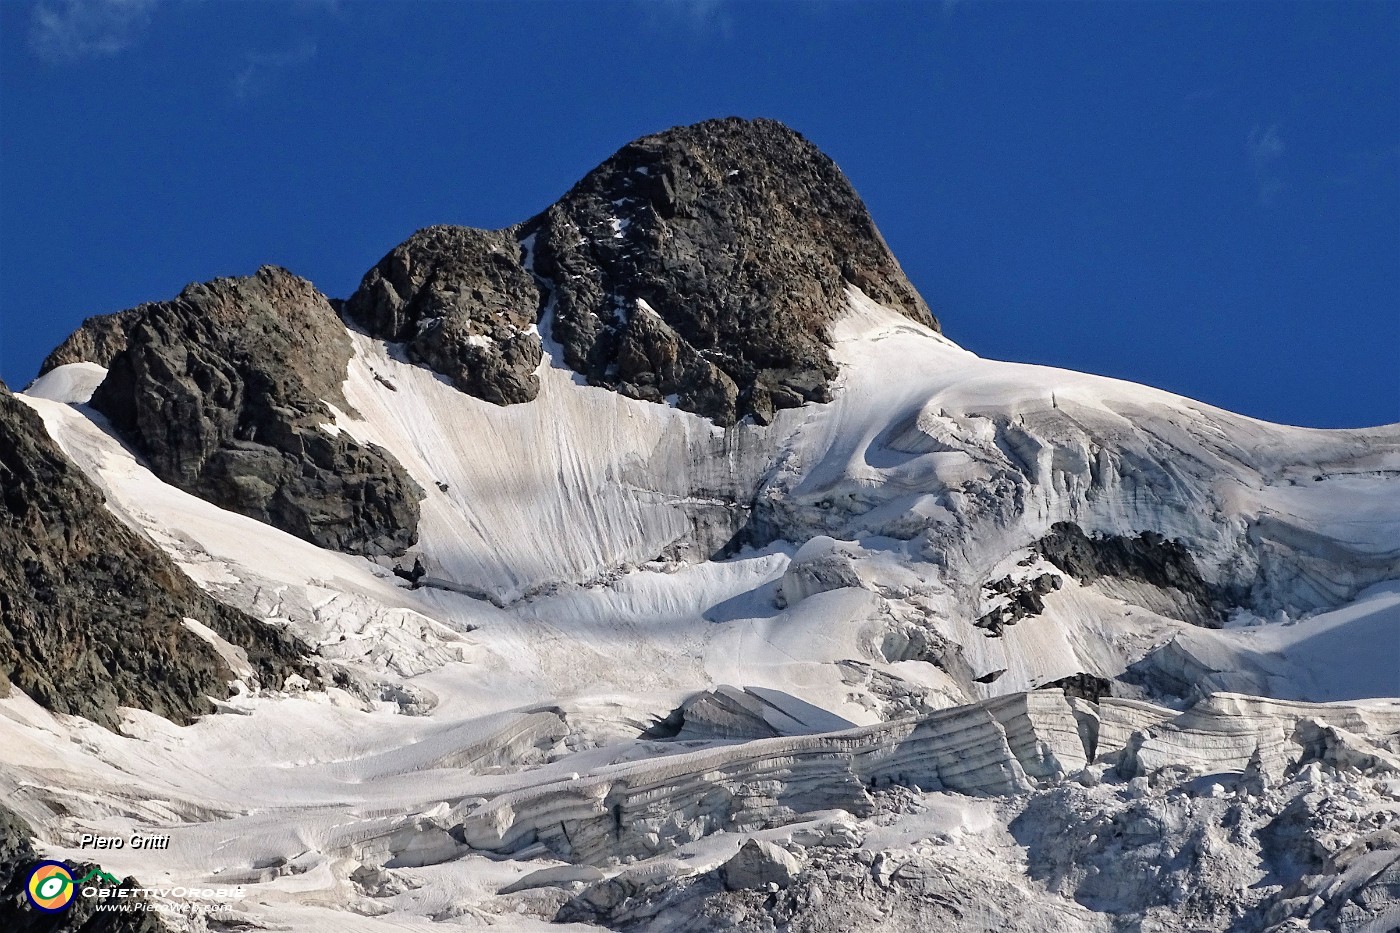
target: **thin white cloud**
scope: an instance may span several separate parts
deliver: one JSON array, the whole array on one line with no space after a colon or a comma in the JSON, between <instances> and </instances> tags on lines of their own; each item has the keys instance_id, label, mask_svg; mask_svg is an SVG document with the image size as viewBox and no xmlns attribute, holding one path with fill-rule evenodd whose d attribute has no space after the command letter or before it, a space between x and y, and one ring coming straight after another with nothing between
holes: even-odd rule
<instances>
[{"instance_id":1,"label":"thin white cloud","mask_svg":"<svg viewBox=\"0 0 1400 933\"><path fill-rule=\"evenodd\" d=\"M148 24L159 0L41 0L34 7L30 23L29 42L31 50L43 60L55 63L70 62L85 58L113 56L130 47Z\"/></svg>"},{"instance_id":2,"label":"thin white cloud","mask_svg":"<svg viewBox=\"0 0 1400 933\"><path fill-rule=\"evenodd\" d=\"M314 58L318 50L317 43L310 39L304 39L294 47L276 51L250 51L245 53L242 66L232 80L232 90L235 98L241 101L257 96L269 90L283 73Z\"/></svg>"},{"instance_id":3,"label":"thin white cloud","mask_svg":"<svg viewBox=\"0 0 1400 933\"><path fill-rule=\"evenodd\" d=\"M292 8L294 12L305 15L316 15L324 13L333 16L340 16L344 11L342 0L292 0Z\"/></svg>"},{"instance_id":4,"label":"thin white cloud","mask_svg":"<svg viewBox=\"0 0 1400 933\"><path fill-rule=\"evenodd\" d=\"M640 0L639 4L646 12L650 27L670 31L681 27L696 37L717 34L726 40L732 37L734 26L729 3L724 0Z\"/></svg>"},{"instance_id":5,"label":"thin white cloud","mask_svg":"<svg viewBox=\"0 0 1400 933\"><path fill-rule=\"evenodd\" d=\"M1259 203L1266 208L1272 206L1285 186L1277 169L1277 163L1284 153L1285 148L1277 123L1264 127L1256 124L1251 130L1248 137L1249 156L1255 176Z\"/></svg>"},{"instance_id":6,"label":"thin white cloud","mask_svg":"<svg viewBox=\"0 0 1400 933\"><path fill-rule=\"evenodd\" d=\"M1249 139L1252 157L1256 164L1266 164L1280 157L1284 151L1284 146L1276 123L1265 128L1256 125L1251 131Z\"/></svg>"}]
</instances>

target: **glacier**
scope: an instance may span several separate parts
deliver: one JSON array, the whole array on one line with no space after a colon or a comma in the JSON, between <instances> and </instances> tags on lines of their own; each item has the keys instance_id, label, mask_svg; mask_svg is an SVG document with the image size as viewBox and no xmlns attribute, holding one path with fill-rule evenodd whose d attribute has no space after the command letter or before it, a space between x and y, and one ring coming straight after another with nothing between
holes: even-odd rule
<instances>
[{"instance_id":1,"label":"glacier","mask_svg":"<svg viewBox=\"0 0 1400 933\"><path fill-rule=\"evenodd\" d=\"M46 856L80 861L79 835L170 834L167 851L103 853L103 867L146 883L243 885L242 899L167 916L179 928L325 931L430 929L845 930L1396 930L1400 921L1400 425L1333 431L1271 425L1124 381L981 358L848 284L845 313L832 328L833 399L722 427L693 413L588 385L561 362L545 323L538 398L504 408L465 394L388 343L346 325L355 349L331 430L388 450L424 491L418 543L402 558L366 558L329 551L162 483L86 403L106 372L91 361L57 366L21 395L121 521L145 535L217 599L296 632L339 672L327 688L263 689L238 649L192 618L186 624L220 651L241 681L216 714L182 728L143 710L127 710L121 734L46 710L18 691L0 701L0 792L31 825Z\"/></svg>"}]
</instances>

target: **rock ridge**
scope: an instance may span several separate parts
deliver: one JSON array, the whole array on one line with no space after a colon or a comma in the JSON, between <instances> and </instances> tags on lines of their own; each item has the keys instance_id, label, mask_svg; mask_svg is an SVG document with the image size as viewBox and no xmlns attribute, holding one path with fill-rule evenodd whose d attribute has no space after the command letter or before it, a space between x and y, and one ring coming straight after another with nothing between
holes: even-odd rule
<instances>
[{"instance_id":1,"label":"rock ridge","mask_svg":"<svg viewBox=\"0 0 1400 933\"><path fill-rule=\"evenodd\" d=\"M380 260L344 304L330 301L306 281L271 265L250 276L190 285L175 298L88 320L46 358L42 371L86 360L109 369L90 401L161 479L206 500L331 549L369 556L399 556L416 542L422 491L390 454L335 428L352 345L339 315L375 338L401 345L407 358L444 376L460 391L499 405L535 400L545 340L552 340L561 362L598 385L640 400L672 404L726 426L746 417L765 425L782 409L831 399L830 325L846 310L849 285L930 328L938 323L902 272L854 189L834 162L801 135L774 121L728 118L670 129L627 144L537 217L500 231L441 225L418 231Z\"/></svg>"},{"instance_id":2,"label":"rock ridge","mask_svg":"<svg viewBox=\"0 0 1400 933\"><path fill-rule=\"evenodd\" d=\"M0 605L0 690L8 693L10 682L49 710L82 716L114 729L120 721L118 706L140 707L182 724L214 709L208 697L226 697L235 676L214 646L184 623L190 617L244 652L261 685L278 688L293 674L314 676L301 659L311 650L290 634L271 627L209 597L155 547L106 511L102 494L50 439L39 416L0 384Z\"/></svg>"},{"instance_id":3,"label":"rock ridge","mask_svg":"<svg viewBox=\"0 0 1400 933\"><path fill-rule=\"evenodd\" d=\"M387 451L358 442L333 426L334 406L349 409L341 391L351 353L350 339L333 306L309 282L277 267L262 267L255 275L188 286L173 300L141 306L125 327L125 345L107 361L109 372L90 400L161 479L215 504L259 520L326 548L366 555L398 555L415 541L422 491Z\"/></svg>"}]
</instances>

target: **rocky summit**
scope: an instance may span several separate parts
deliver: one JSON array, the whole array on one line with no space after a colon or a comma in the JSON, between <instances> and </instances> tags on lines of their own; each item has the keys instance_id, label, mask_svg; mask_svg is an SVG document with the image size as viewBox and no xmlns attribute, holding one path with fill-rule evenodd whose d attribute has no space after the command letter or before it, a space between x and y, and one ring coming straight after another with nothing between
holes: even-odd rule
<instances>
[{"instance_id":1,"label":"rocky summit","mask_svg":"<svg viewBox=\"0 0 1400 933\"><path fill-rule=\"evenodd\" d=\"M0 393L0 929L392 931L441 927L646 933L1043 933L1379 933L1400 928L1400 424L1336 432L1269 424L1123 380L977 357L946 337L893 258L847 178L806 139L774 121L724 119L673 129L630 142L539 215L501 231L429 225L386 253L343 303L277 266L84 323L22 393ZM110 875L100 885L159 911L104 911L88 896L55 923L28 905L27 874L44 859ZM173 886L224 891L205 900L171 895Z\"/></svg>"},{"instance_id":2,"label":"rocky summit","mask_svg":"<svg viewBox=\"0 0 1400 933\"><path fill-rule=\"evenodd\" d=\"M801 135L774 121L730 118L677 128L632 142L591 172L543 215L502 232L438 226L418 232L375 265L346 304L346 314L373 336L404 344L409 357L448 377L464 392L500 404L527 402L538 394L539 326L562 347L562 362L595 384L640 400L667 402L727 426L746 415L766 424L777 410L829 399L831 325L843 306L848 283L930 328L938 324L891 254L856 192L836 165Z\"/></svg>"},{"instance_id":3,"label":"rocky summit","mask_svg":"<svg viewBox=\"0 0 1400 933\"><path fill-rule=\"evenodd\" d=\"M553 312L549 332L563 346L565 362L595 384L611 386L629 397L658 401L674 396L679 406L726 425L747 414L766 424L776 410L829 399L829 384L837 370L829 358L830 327L843 306L845 286L853 285L886 306L936 330L936 322L886 246L863 203L839 168L805 138L775 121L727 119L680 128L636 140L588 175L542 216L524 226L534 270L546 284Z\"/></svg>"},{"instance_id":4,"label":"rocky summit","mask_svg":"<svg viewBox=\"0 0 1400 933\"><path fill-rule=\"evenodd\" d=\"M448 377L459 390L497 404L529 402L539 394L539 380L534 372L541 360L541 342L536 325L540 307L541 288L522 263L520 246L510 231L484 231L461 227L441 226L424 229L394 249L369 272L344 307L348 317L375 337L403 344L408 358Z\"/></svg>"}]
</instances>

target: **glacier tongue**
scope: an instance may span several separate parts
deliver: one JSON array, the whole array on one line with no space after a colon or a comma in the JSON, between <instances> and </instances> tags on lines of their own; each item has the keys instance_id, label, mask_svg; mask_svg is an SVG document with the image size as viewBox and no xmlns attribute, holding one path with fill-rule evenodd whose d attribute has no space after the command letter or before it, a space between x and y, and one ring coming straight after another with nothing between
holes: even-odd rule
<instances>
[{"instance_id":1,"label":"glacier tongue","mask_svg":"<svg viewBox=\"0 0 1400 933\"><path fill-rule=\"evenodd\" d=\"M1400 772L1400 562L1400 426L1327 432L1269 425L1119 380L981 359L850 287L848 315L833 327L834 400L723 428L692 414L580 384L545 353L535 400L502 408L463 394L389 345L352 331L353 355L333 430L385 448L425 491L419 540L397 569L424 568L415 586L388 561L333 553L160 483L84 403L102 373L91 362L60 365L22 396L70 458L105 492L111 513L152 539L206 590L260 618L284 623L315 647L330 689L233 697L219 714L183 728L132 710L123 736L42 710L17 690L0 701L0 787L52 857L79 859L81 833L168 832L168 851L104 855L103 867L151 883L244 883L247 893L218 922L306 930L425 928L434 921L558 930L555 921L633 929L1165 929L1385 929L1400 904ZM755 856L783 885L725 885Z\"/></svg>"}]
</instances>

